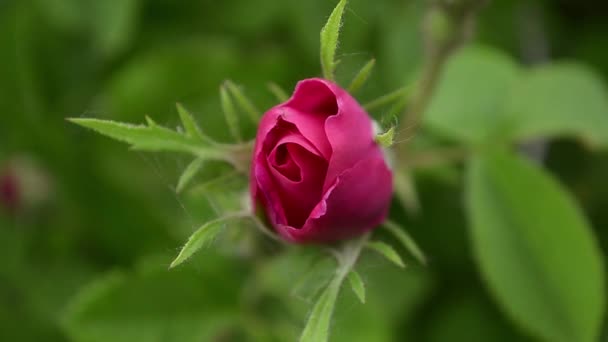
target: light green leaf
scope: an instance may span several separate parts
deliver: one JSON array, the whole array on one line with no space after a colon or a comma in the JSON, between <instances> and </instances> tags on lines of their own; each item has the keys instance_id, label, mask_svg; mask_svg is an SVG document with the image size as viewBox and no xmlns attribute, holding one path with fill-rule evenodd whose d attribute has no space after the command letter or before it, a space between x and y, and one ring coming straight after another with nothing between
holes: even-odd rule
<instances>
[{"instance_id":1,"label":"light green leaf","mask_svg":"<svg viewBox=\"0 0 608 342\"><path fill-rule=\"evenodd\" d=\"M211 140L204 135L193 117L190 112L185 109L180 103L176 103L176 107L179 115L186 133L189 137L202 140L208 142Z\"/></svg>"},{"instance_id":2,"label":"light green leaf","mask_svg":"<svg viewBox=\"0 0 608 342\"><path fill-rule=\"evenodd\" d=\"M396 103L409 95L413 87L402 87L369 102L363 105L366 111L370 111L387 105Z\"/></svg>"},{"instance_id":3,"label":"light green leaf","mask_svg":"<svg viewBox=\"0 0 608 342\"><path fill-rule=\"evenodd\" d=\"M229 80L225 81L225 85L227 89L235 100L238 105L249 117L253 123L258 123L260 116L260 112L255 106L251 100L247 97L239 87Z\"/></svg>"},{"instance_id":4,"label":"light green leaf","mask_svg":"<svg viewBox=\"0 0 608 342\"><path fill-rule=\"evenodd\" d=\"M179 179L176 189L176 193L181 193L185 187L200 170L202 168L204 161L203 159L194 159L185 169Z\"/></svg>"},{"instance_id":5,"label":"light green leaf","mask_svg":"<svg viewBox=\"0 0 608 342\"><path fill-rule=\"evenodd\" d=\"M404 229L394 222L387 219L383 224L383 225L394 237L398 239L407 250L422 264L426 265L427 261L426 257L422 251L413 239Z\"/></svg>"},{"instance_id":6,"label":"light green leaf","mask_svg":"<svg viewBox=\"0 0 608 342\"><path fill-rule=\"evenodd\" d=\"M267 84L269 91L276 97L279 102L284 102L288 100L289 96L287 92L277 84L273 82L271 82Z\"/></svg>"},{"instance_id":7,"label":"light green leaf","mask_svg":"<svg viewBox=\"0 0 608 342\"><path fill-rule=\"evenodd\" d=\"M365 83L369 77L375 65L375 59L372 59L366 63L357 74L353 79L348 87L348 92L353 93L360 89Z\"/></svg>"},{"instance_id":8,"label":"light green leaf","mask_svg":"<svg viewBox=\"0 0 608 342\"><path fill-rule=\"evenodd\" d=\"M398 266L404 268L405 264L399 255L394 249L393 247L383 242L379 241L372 241L367 243L366 247L367 247L379 253L392 262Z\"/></svg>"},{"instance_id":9,"label":"light green leaf","mask_svg":"<svg viewBox=\"0 0 608 342\"><path fill-rule=\"evenodd\" d=\"M495 141L504 137L504 132L499 131L504 128L504 109L510 91L520 75L520 70L513 60L501 52L489 48L475 47L469 47L461 50L450 58L445 66L441 79L424 116L424 122L426 126L446 136L466 142L477 143L489 138Z\"/></svg>"},{"instance_id":10,"label":"light green leaf","mask_svg":"<svg viewBox=\"0 0 608 342\"><path fill-rule=\"evenodd\" d=\"M335 57L335 53L337 49L339 33L342 23L342 17L347 1L348 0L341 0L334 9L328 19L320 34L320 50L322 71L325 79L332 80L334 79L334 72L336 64Z\"/></svg>"},{"instance_id":11,"label":"light green leaf","mask_svg":"<svg viewBox=\"0 0 608 342\"><path fill-rule=\"evenodd\" d=\"M200 143L185 135L158 125L148 118L148 126L122 123L113 121L87 118L72 118L68 120L84 127L89 128L101 134L117 140L131 144L133 149L149 151L158 151L187 152L206 159L212 159L221 160L225 159L221 151L201 145Z\"/></svg>"},{"instance_id":12,"label":"light green leaf","mask_svg":"<svg viewBox=\"0 0 608 342\"><path fill-rule=\"evenodd\" d=\"M353 291L361 302L361 303L365 303L365 285L362 279L358 273L354 270L351 270L348 275L348 279L350 284Z\"/></svg>"},{"instance_id":13,"label":"light green leaf","mask_svg":"<svg viewBox=\"0 0 608 342\"><path fill-rule=\"evenodd\" d=\"M419 213L420 209L420 202L418 194L413 177L411 171L402 169L398 172L394 174L394 184L395 192L397 196L402 204L405 210L414 215Z\"/></svg>"},{"instance_id":14,"label":"light green leaf","mask_svg":"<svg viewBox=\"0 0 608 342\"><path fill-rule=\"evenodd\" d=\"M533 164L509 153L495 151L473 159L468 168L468 191L467 202L471 237L477 262L483 277L496 300L516 323L539 339L551 341L596 341L601 327L605 301L604 288L605 282L602 258L591 229L576 202L554 179Z\"/></svg>"},{"instance_id":15,"label":"light green leaf","mask_svg":"<svg viewBox=\"0 0 608 342\"><path fill-rule=\"evenodd\" d=\"M341 285L342 278L336 277L322 293L315 304L309 317L305 327L300 337L300 342L326 342L328 339L331 319L339 292Z\"/></svg>"},{"instance_id":16,"label":"light green leaf","mask_svg":"<svg viewBox=\"0 0 608 342\"><path fill-rule=\"evenodd\" d=\"M389 147L393 145L394 141L395 126L389 128L386 132L378 134L375 137L375 142L379 145L384 148Z\"/></svg>"},{"instance_id":17,"label":"light green leaf","mask_svg":"<svg viewBox=\"0 0 608 342\"><path fill-rule=\"evenodd\" d=\"M510 134L515 139L525 139L552 136L572 136L579 137L593 146L608 146L608 91L599 76L584 66L572 63L558 63L540 67L532 70L515 85L507 109L510 125Z\"/></svg>"},{"instance_id":18,"label":"light green leaf","mask_svg":"<svg viewBox=\"0 0 608 342\"><path fill-rule=\"evenodd\" d=\"M224 226L227 220L242 219L245 215L228 215L210 221L205 223L192 234L177 256L170 265L170 269L179 265L196 253L203 245L212 241L218 234Z\"/></svg>"}]
</instances>

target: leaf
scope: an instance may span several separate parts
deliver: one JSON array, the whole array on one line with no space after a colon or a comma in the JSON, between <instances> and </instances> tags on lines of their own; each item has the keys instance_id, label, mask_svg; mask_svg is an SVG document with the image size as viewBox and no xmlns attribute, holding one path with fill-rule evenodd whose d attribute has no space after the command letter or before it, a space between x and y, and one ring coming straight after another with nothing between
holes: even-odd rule
<instances>
[{"instance_id":1,"label":"leaf","mask_svg":"<svg viewBox=\"0 0 608 342\"><path fill-rule=\"evenodd\" d=\"M236 219L243 218L243 215L229 215L209 221L205 223L192 234L177 256L170 265L170 269L179 265L196 253L204 244L213 240L218 234L223 227L226 221Z\"/></svg>"},{"instance_id":2,"label":"leaf","mask_svg":"<svg viewBox=\"0 0 608 342\"><path fill-rule=\"evenodd\" d=\"M194 159L186 168L183 172L178 181L176 189L176 193L181 193L185 187L200 170L202 168L204 160L200 159Z\"/></svg>"},{"instance_id":3,"label":"leaf","mask_svg":"<svg viewBox=\"0 0 608 342\"><path fill-rule=\"evenodd\" d=\"M239 87L229 80L225 81L225 85L227 89L235 100L239 106L249 117L253 123L258 123L260 116L260 112L255 106L251 100L245 95Z\"/></svg>"},{"instance_id":4,"label":"leaf","mask_svg":"<svg viewBox=\"0 0 608 342\"><path fill-rule=\"evenodd\" d=\"M420 212L420 202L418 194L413 177L410 170L405 170L403 169L398 172L394 174L394 186L395 192L400 201L407 212L415 215Z\"/></svg>"},{"instance_id":5,"label":"leaf","mask_svg":"<svg viewBox=\"0 0 608 342\"><path fill-rule=\"evenodd\" d=\"M597 243L587 222L576 203L555 180L531 163L506 152L493 151L472 160L467 173L468 189L467 203L470 222L470 234L479 268L483 277L495 299L516 323L539 339L553 341L597 341L603 314L605 285L603 263Z\"/></svg>"},{"instance_id":6,"label":"leaf","mask_svg":"<svg viewBox=\"0 0 608 342\"><path fill-rule=\"evenodd\" d=\"M87 118L70 118L68 120L84 127L89 128L101 134L117 140L131 144L133 149L149 151L160 151L187 152L206 159L214 159L221 160L225 158L222 154L221 151L203 146L198 142L184 135L166 128L158 125L148 118L148 126L122 123L113 121Z\"/></svg>"},{"instance_id":7,"label":"leaf","mask_svg":"<svg viewBox=\"0 0 608 342\"><path fill-rule=\"evenodd\" d=\"M448 60L439 83L423 119L426 126L445 136L469 143L477 143L490 138L494 141L504 138L504 110L508 97L509 92L520 76L520 70L513 60L501 52L491 49L477 46L462 49Z\"/></svg>"},{"instance_id":8,"label":"leaf","mask_svg":"<svg viewBox=\"0 0 608 342\"><path fill-rule=\"evenodd\" d=\"M395 126L389 128L386 132L378 134L375 137L375 142L382 147L385 148L389 147L393 145L394 141Z\"/></svg>"},{"instance_id":9,"label":"leaf","mask_svg":"<svg viewBox=\"0 0 608 342\"><path fill-rule=\"evenodd\" d=\"M394 237L398 239L407 250L422 264L427 265L427 258L410 235L403 229L399 225L392 221L386 220L383 225Z\"/></svg>"},{"instance_id":10,"label":"leaf","mask_svg":"<svg viewBox=\"0 0 608 342\"><path fill-rule=\"evenodd\" d=\"M533 69L515 85L507 107L510 125L509 134L515 139L521 140L540 137L555 136L572 136L579 137L593 146L608 146L608 92L600 77L582 65L571 63L557 63Z\"/></svg>"},{"instance_id":11,"label":"leaf","mask_svg":"<svg viewBox=\"0 0 608 342\"><path fill-rule=\"evenodd\" d=\"M375 65L375 59L372 59L366 63L357 74L353 79L348 87L348 91L352 94L361 88L365 83L369 77Z\"/></svg>"},{"instance_id":12,"label":"leaf","mask_svg":"<svg viewBox=\"0 0 608 342\"><path fill-rule=\"evenodd\" d=\"M332 80L334 79L334 72L336 64L335 57L335 53L337 48L340 28L341 28L343 14L347 1L348 0L341 0L339 2L330 15L325 25L322 29L320 35L320 50L322 71L325 79Z\"/></svg>"},{"instance_id":13,"label":"leaf","mask_svg":"<svg viewBox=\"0 0 608 342\"><path fill-rule=\"evenodd\" d=\"M328 340L330 323L341 285L342 278L336 277L327 287L320 296L314 306L303 331L300 337L300 342L324 342Z\"/></svg>"},{"instance_id":14,"label":"leaf","mask_svg":"<svg viewBox=\"0 0 608 342\"><path fill-rule=\"evenodd\" d=\"M365 285L359 274L354 270L351 270L348 275L348 279L350 284L353 291L361 302L361 303L365 303Z\"/></svg>"},{"instance_id":15,"label":"leaf","mask_svg":"<svg viewBox=\"0 0 608 342\"><path fill-rule=\"evenodd\" d=\"M112 341L117 342L140 341L179 341L188 342L217 340L228 329L233 329L239 317L239 293L246 274L239 265L213 253L205 254L204 266L200 268L191 268L185 267L168 272L161 262L155 262L156 266L139 269L135 272L115 272L107 274L81 289L69 303L62 319L63 326L70 340L95 342Z\"/></svg>"},{"instance_id":16,"label":"leaf","mask_svg":"<svg viewBox=\"0 0 608 342\"><path fill-rule=\"evenodd\" d=\"M383 242L377 241L372 241L367 243L366 247L367 247L379 253L392 262L398 266L404 268L405 265L398 253L389 245Z\"/></svg>"},{"instance_id":17,"label":"leaf","mask_svg":"<svg viewBox=\"0 0 608 342\"><path fill-rule=\"evenodd\" d=\"M220 86L220 97L222 109L225 118L229 129L232 136L236 141L241 142L242 138L240 132L238 117L231 98L227 91L226 84Z\"/></svg>"},{"instance_id":18,"label":"leaf","mask_svg":"<svg viewBox=\"0 0 608 342\"><path fill-rule=\"evenodd\" d=\"M271 82L267 84L269 91L276 97L279 102L283 102L288 101L289 97L286 91L277 84L273 82Z\"/></svg>"},{"instance_id":19,"label":"leaf","mask_svg":"<svg viewBox=\"0 0 608 342\"><path fill-rule=\"evenodd\" d=\"M180 103L176 103L176 107L179 115L187 135L192 138L199 139L203 141L209 141L208 137L204 136L198 125L189 111L187 111Z\"/></svg>"},{"instance_id":20,"label":"leaf","mask_svg":"<svg viewBox=\"0 0 608 342\"><path fill-rule=\"evenodd\" d=\"M399 101L408 96L413 88L414 87L402 87L369 102L363 105L366 111L370 111Z\"/></svg>"}]
</instances>

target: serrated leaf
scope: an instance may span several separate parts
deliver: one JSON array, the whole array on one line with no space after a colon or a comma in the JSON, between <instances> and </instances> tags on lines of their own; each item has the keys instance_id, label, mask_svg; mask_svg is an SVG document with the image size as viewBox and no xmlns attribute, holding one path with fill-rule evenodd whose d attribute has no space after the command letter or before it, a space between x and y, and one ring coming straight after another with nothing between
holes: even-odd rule
<instances>
[{"instance_id":1,"label":"serrated leaf","mask_svg":"<svg viewBox=\"0 0 608 342\"><path fill-rule=\"evenodd\" d=\"M339 33L342 23L342 17L347 1L348 0L341 0L339 2L330 15L325 25L322 29L320 35L320 50L322 71L325 79L332 80L334 79L334 72L336 64L335 57L335 53L337 49Z\"/></svg>"},{"instance_id":2,"label":"serrated leaf","mask_svg":"<svg viewBox=\"0 0 608 342\"><path fill-rule=\"evenodd\" d=\"M123 123L113 121L87 118L72 118L68 120L84 127L89 128L101 134L117 140L131 144L133 149L149 151L158 151L187 152L206 159L213 159L222 160L226 158L220 151L212 148L201 146L199 142L192 139L183 134L158 125L148 118L148 126Z\"/></svg>"},{"instance_id":3,"label":"serrated leaf","mask_svg":"<svg viewBox=\"0 0 608 342\"><path fill-rule=\"evenodd\" d=\"M359 274L355 270L351 270L348 275L348 279L350 284L353 291L361 302L361 303L365 304L365 285L362 279Z\"/></svg>"},{"instance_id":4,"label":"serrated leaf","mask_svg":"<svg viewBox=\"0 0 608 342\"><path fill-rule=\"evenodd\" d=\"M605 281L602 257L591 229L575 201L557 182L534 164L505 151L490 151L472 160L467 171L467 184L468 188L467 205L470 222L470 232L475 258L485 281L495 299L509 316L524 329L541 340L554 341L597 341L602 322L605 300L604 288Z\"/></svg>"},{"instance_id":5,"label":"serrated leaf","mask_svg":"<svg viewBox=\"0 0 608 342\"><path fill-rule=\"evenodd\" d=\"M231 96L228 94L226 84L220 86L220 96L221 104L224 116L228 125L228 127L232 136L236 141L241 142L242 138L240 132L238 117Z\"/></svg>"},{"instance_id":6,"label":"serrated leaf","mask_svg":"<svg viewBox=\"0 0 608 342\"><path fill-rule=\"evenodd\" d=\"M391 92L387 94L381 96L363 105L365 110L369 111L391 104L393 104L399 101L403 101L404 106L405 102L404 97L405 99L414 87L402 87Z\"/></svg>"},{"instance_id":7,"label":"serrated leaf","mask_svg":"<svg viewBox=\"0 0 608 342\"><path fill-rule=\"evenodd\" d=\"M204 160L200 159L195 159L186 167L179 179L176 189L176 193L181 193L185 187L200 170L203 166Z\"/></svg>"},{"instance_id":8,"label":"serrated leaf","mask_svg":"<svg viewBox=\"0 0 608 342\"><path fill-rule=\"evenodd\" d=\"M269 91L276 97L279 102L284 102L288 100L289 96L287 92L277 84L273 82L271 82L267 84Z\"/></svg>"},{"instance_id":9,"label":"serrated leaf","mask_svg":"<svg viewBox=\"0 0 608 342\"><path fill-rule=\"evenodd\" d=\"M243 215L230 215L215 219L205 223L192 234L177 256L170 265L170 268L174 268L189 258L199 250L205 244L213 240L219 233L226 222L226 221L243 218Z\"/></svg>"},{"instance_id":10,"label":"serrated leaf","mask_svg":"<svg viewBox=\"0 0 608 342\"><path fill-rule=\"evenodd\" d=\"M353 79L348 87L348 92L353 93L360 89L365 83L369 77L375 65L375 59L372 59L364 65Z\"/></svg>"},{"instance_id":11,"label":"serrated leaf","mask_svg":"<svg viewBox=\"0 0 608 342\"><path fill-rule=\"evenodd\" d=\"M392 146L394 142L395 125L394 127L389 128L386 132L378 134L375 137L375 142L382 147L386 148Z\"/></svg>"},{"instance_id":12,"label":"serrated leaf","mask_svg":"<svg viewBox=\"0 0 608 342\"><path fill-rule=\"evenodd\" d=\"M176 106L177 110L186 133L189 137L199 139L203 141L210 141L202 132L200 128L193 117L189 111L188 112L184 106L177 102Z\"/></svg>"},{"instance_id":13,"label":"serrated leaf","mask_svg":"<svg viewBox=\"0 0 608 342\"><path fill-rule=\"evenodd\" d=\"M225 84L232 97L236 100L236 102L241 109L247 114L253 123L258 123L260 116L260 112L255 106L252 101L248 98L238 86L229 80L226 80Z\"/></svg>"},{"instance_id":14,"label":"serrated leaf","mask_svg":"<svg viewBox=\"0 0 608 342\"><path fill-rule=\"evenodd\" d=\"M384 228L388 230L397 240L399 240L404 247L422 264L427 265L427 258L411 236L403 229L399 225L392 221L386 220L383 224Z\"/></svg>"},{"instance_id":15,"label":"serrated leaf","mask_svg":"<svg viewBox=\"0 0 608 342\"><path fill-rule=\"evenodd\" d=\"M405 264L399 255L394 249L393 247L383 242L379 241L372 241L367 243L366 247L367 247L379 253L399 267L404 268Z\"/></svg>"},{"instance_id":16,"label":"serrated leaf","mask_svg":"<svg viewBox=\"0 0 608 342\"><path fill-rule=\"evenodd\" d=\"M300 342L326 342L328 339L331 319L339 292L341 285L341 278L335 278L319 297L312 310L305 327L300 337Z\"/></svg>"}]
</instances>

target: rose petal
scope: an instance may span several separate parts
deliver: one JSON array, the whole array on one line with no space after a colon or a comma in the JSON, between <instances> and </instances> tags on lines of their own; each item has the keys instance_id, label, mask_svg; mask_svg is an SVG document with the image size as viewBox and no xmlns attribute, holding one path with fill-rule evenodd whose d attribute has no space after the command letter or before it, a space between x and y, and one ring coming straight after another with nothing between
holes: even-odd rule
<instances>
[{"instance_id":1,"label":"rose petal","mask_svg":"<svg viewBox=\"0 0 608 342\"><path fill-rule=\"evenodd\" d=\"M337 177L335 182L324 195L323 199L319 202L302 228L298 229L287 225L281 224L276 225L278 232L287 240L300 243L315 242L330 242L357 236L373 228L382 222L387 214L392 194L392 176L384 161L382 154L378 151L373 153L353 167L345 171ZM374 177L368 177L371 173Z\"/></svg>"}]
</instances>

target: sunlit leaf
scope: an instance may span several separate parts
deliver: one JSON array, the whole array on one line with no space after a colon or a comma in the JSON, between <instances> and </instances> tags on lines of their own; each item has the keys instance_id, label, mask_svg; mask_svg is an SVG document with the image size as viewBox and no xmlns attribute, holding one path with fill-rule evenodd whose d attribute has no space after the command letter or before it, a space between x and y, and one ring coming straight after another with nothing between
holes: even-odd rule
<instances>
[{"instance_id":1,"label":"sunlit leaf","mask_svg":"<svg viewBox=\"0 0 608 342\"><path fill-rule=\"evenodd\" d=\"M311 312L305 327L300 337L300 342L326 342L328 339L331 319L339 292L341 285L341 279L335 278L320 295Z\"/></svg>"},{"instance_id":2,"label":"sunlit leaf","mask_svg":"<svg viewBox=\"0 0 608 342\"><path fill-rule=\"evenodd\" d=\"M334 9L328 19L320 34L320 44L321 64L324 77L329 80L334 80L334 72L336 64L335 57L335 53L337 49L339 34L342 23L342 17L347 1L348 0L341 0Z\"/></svg>"},{"instance_id":3,"label":"sunlit leaf","mask_svg":"<svg viewBox=\"0 0 608 342\"><path fill-rule=\"evenodd\" d=\"M394 142L395 128L395 126L389 128L386 132L378 134L375 136L375 140L377 144L384 148L392 146Z\"/></svg>"},{"instance_id":4,"label":"sunlit leaf","mask_svg":"<svg viewBox=\"0 0 608 342\"><path fill-rule=\"evenodd\" d=\"M535 165L507 152L493 151L473 160L468 169L468 213L471 221L470 232L476 259L484 279L496 300L508 315L524 329L538 338L549 341L596 341L601 326L605 302L604 287L605 282L602 258L591 229L576 203L558 183Z\"/></svg>"},{"instance_id":5,"label":"sunlit leaf","mask_svg":"<svg viewBox=\"0 0 608 342\"><path fill-rule=\"evenodd\" d=\"M375 64L375 59L372 59L366 63L357 74L353 79L348 87L348 92L353 93L360 89L365 83L369 77L373 68Z\"/></svg>"},{"instance_id":6,"label":"sunlit leaf","mask_svg":"<svg viewBox=\"0 0 608 342\"><path fill-rule=\"evenodd\" d=\"M84 127L89 128L101 134L117 140L131 144L133 149L149 151L158 151L187 152L206 159L219 159L221 160L225 158L220 151L203 145L199 142L185 135L161 126L148 119L148 126L144 125L136 125L105 120L86 118L72 118L68 120Z\"/></svg>"},{"instance_id":7,"label":"sunlit leaf","mask_svg":"<svg viewBox=\"0 0 608 342\"><path fill-rule=\"evenodd\" d=\"M176 103L176 107L184 128L187 135L192 138L196 138L207 142L210 140L203 133L190 112L185 109L180 103Z\"/></svg>"},{"instance_id":8,"label":"sunlit leaf","mask_svg":"<svg viewBox=\"0 0 608 342\"><path fill-rule=\"evenodd\" d=\"M377 252L382 255L390 261L396 265L403 268L405 265L399 254L395 251L393 247L383 242L379 241L372 241L367 243L367 247Z\"/></svg>"},{"instance_id":9,"label":"sunlit leaf","mask_svg":"<svg viewBox=\"0 0 608 342\"><path fill-rule=\"evenodd\" d=\"M177 256L170 265L170 268L175 267L182 263L189 258L207 243L211 242L218 234L224 226L227 221L238 219L242 219L244 215L228 215L210 221L205 223L192 234Z\"/></svg>"},{"instance_id":10,"label":"sunlit leaf","mask_svg":"<svg viewBox=\"0 0 608 342\"><path fill-rule=\"evenodd\" d=\"M361 303L365 303L365 285L359 274L354 270L351 270L348 275L348 279L350 284L353 291L361 302Z\"/></svg>"}]
</instances>

